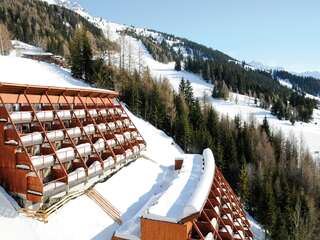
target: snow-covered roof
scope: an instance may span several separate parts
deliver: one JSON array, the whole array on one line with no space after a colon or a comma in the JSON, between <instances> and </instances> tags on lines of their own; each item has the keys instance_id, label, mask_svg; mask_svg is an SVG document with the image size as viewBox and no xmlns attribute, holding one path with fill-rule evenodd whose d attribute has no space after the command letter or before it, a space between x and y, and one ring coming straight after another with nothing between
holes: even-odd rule
<instances>
[{"instance_id":1,"label":"snow-covered roof","mask_svg":"<svg viewBox=\"0 0 320 240\"><path fill-rule=\"evenodd\" d=\"M12 40L11 42L14 49L19 49L31 52L35 52L42 53L45 51L42 48L36 47L32 45L22 42L18 40Z\"/></svg>"},{"instance_id":2,"label":"snow-covered roof","mask_svg":"<svg viewBox=\"0 0 320 240\"><path fill-rule=\"evenodd\" d=\"M177 223L178 222L185 218L201 211L207 199L213 181L215 169L215 162L211 149L205 149L202 155L185 155L185 156L182 168L173 181L171 185L167 190L151 208L143 215L145 218L164 221Z\"/></svg>"},{"instance_id":3,"label":"snow-covered roof","mask_svg":"<svg viewBox=\"0 0 320 240\"><path fill-rule=\"evenodd\" d=\"M29 51L31 52L26 51L22 53L22 55L27 56L53 56L53 54L48 52L35 52Z\"/></svg>"}]
</instances>

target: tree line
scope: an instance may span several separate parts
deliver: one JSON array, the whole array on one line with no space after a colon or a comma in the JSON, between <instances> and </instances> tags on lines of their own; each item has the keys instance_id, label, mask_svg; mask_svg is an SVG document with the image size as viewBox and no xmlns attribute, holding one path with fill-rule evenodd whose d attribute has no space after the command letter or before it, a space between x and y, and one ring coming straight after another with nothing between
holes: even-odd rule
<instances>
[{"instance_id":1,"label":"tree line","mask_svg":"<svg viewBox=\"0 0 320 240\"><path fill-rule=\"evenodd\" d=\"M133 113L148 121L174 138L186 153L201 153L203 149L208 147L213 150L217 165L221 170L233 188L237 191L247 211L255 217L264 227L267 231L268 238L278 240L288 239L301 240L317 239L319 235L320 203L320 186L319 169L314 162L308 151L303 148L303 142L297 145L297 139L285 137L281 132L274 132L270 129L267 118L260 125L253 120L248 123L244 122L238 116L233 119L219 116L212 106L195 98L191 84L187 79L181 79L178 93L174 92L167 79L154 80L147 68L142 71L130 71L100 62L104 72L96 71L100 78L92 77L92 82L100 87L111 88L120 92L121 100L125 102ZM86 33L79 33L79 43L72 46L81 49L75 54L88 52L82 48L91 47L86 41ZM244 83L243 88L253 89L261 87L254 85L250 88ZM73 73L75 75L77 67L73 67ZM292 104L300 100L291 99ZM85 77L85 71L80 76ZM75 60L73 63L78 64Z\"/></svg>"},{"instance_id":2,"label":"tree line","mask_svg":"<svg viewBox=\"0 0 320 240\"><path fill-rule=\"evenodd\" d=\"M280 85L280 83L272 78L271 74L266 72L255 70L245 69L244 66L231 62L221 62L209 60L196 59L189 57L184 60L184 69L194 73L199 74L207 81L215 85L214 86L212 96L227 99L229 90L235 92L259 99L260 107L271 109L272 113L280 119L290 120L294 124L295 120L308 122L312 119L313 113L313 109L317 107L317 102L313 99L307 98L304 93L292 90Z\"/></svg>"},{"instance_id":3,"label":"tree line","mask_svg":"<svg viewBox=\"0 0 320 240\"><path fill-rule=\"evenodd\" d=\"M293 85L293 89L297 91L303 91L313 95L316 96L320 95L320 83L319 79L318 79L311 77L297 76L299 75L292 74L286 71L282 71L278 70L280 71L273 71L272 74L275 80L276 79L280 79L287 80Z\"/></svg>"},{"instance_id":4,"label":"tree line","mask_svg":"<svg viewBox=\"0 0 320 240\"><path fill-rule=\"evenodd\" d=\"M73 36L76 30L80 25L86 28L89 33L93 36L92 39L99 50L106 47L106 45L116 47L112 42L106 40L101 30L95 26L86 19L82 17L78 14L66 8L55 5L50 5L45 2L37 0L0 0L0 23L4 24L8 30L11 36L11 39L16 39L42 48L47 51L58 55L65 56L69 56L69 43Z\"/></svg>"},{"instance_id":5,"label":"tree line","mask_svg":"<svg viewBox=\"0 0 320 240\"><path fill-rule=\"evenodd\" d=\"M214 84L212 95L214 97L228 99L229 93L231 91L247 95L256 99L255 101L260 103L260 106L269 110L280 119L290 120L293 125L297 121L309 122L312 119L313 109L317 107L317 102L312 99L306 98L304 93L301 90L318 95L319 93L318 88L319 82L309 78L298 77L283 71L275 71L274 73L250 69L246 68L245 63L239 64L235 63L234 59L223 53L185 39L176 37L172 35L151 30L147 30L159 35L163 39L161 41L157 38L143 34L136 33L134 29L128 28L124 32L129 35L142 41L155 60L166 63L173 61L175 62L175 70L180 71L184 68L184 70L199 74L207 81ZM288 77L294 86L294 90L288 89L283 86L278 82L277 77ZM182 51L188 55L189 57L183 56Z\"/></svg>"}]
</instances>

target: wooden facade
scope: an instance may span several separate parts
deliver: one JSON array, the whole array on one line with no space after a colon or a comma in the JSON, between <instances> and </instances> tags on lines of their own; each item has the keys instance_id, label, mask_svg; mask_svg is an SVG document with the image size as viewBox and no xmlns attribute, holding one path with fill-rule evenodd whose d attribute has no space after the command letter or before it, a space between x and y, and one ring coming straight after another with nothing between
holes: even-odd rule
<instances>
[{"instance_id":1,"label":"wooden facade","mask_svg":"<svg viewBox=\"0 0 320 240\"><path fill-rule=\"evenodd\" d=\"M167 221L159 219L153 219L141 218L140 225L140 236L141 240L209 240L253 240L253 234L250 228L250 224L239 200L222 174L219 169L216 168L214 177L211 188L209 190L209 195L201 211L191 216L189 216L177 223ZM125 238L121 238L114 236L113 240L125 240Z\"/></svg>"},{"instance_id":2,"label":"wooden facade","mask_svg":"<svg viewBox=\"0 0 320 240\"><path fill-rule=\"evenodd\" d=\"M189 233L192 229L192 225L189 221L183 224L178 224L162 221L153 220L149 219L141 218L141 240L151 240L149 239L156 240L176 240L189 239Z\"/></svg>"},{"instance_id":3,"label":"wooden facade","mask_svg":"<svg viewBox=\"0 0 320 240\"><path fill-rule=\"evenodd\" d=\"M78 89L10 84L0 84L0 153L0 184L9 192L20 198L22 202L41 203L53 196L62 193L67 194L74 187L104 178L108 173L122 165L138 157L141 151L145 149L146 143L117 99L118 93L113 91L82 88Z\"/></svg>"}]
</instances>

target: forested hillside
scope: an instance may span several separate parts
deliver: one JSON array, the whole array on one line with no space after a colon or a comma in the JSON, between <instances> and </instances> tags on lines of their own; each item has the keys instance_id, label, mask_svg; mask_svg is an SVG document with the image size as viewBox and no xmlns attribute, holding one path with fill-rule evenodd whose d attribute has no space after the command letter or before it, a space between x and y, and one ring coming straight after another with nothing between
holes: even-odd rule
<instances>
[{"instance_id":1,"label":"forested hillside","mask_svg":"<svg viewBox=\"0 0 320 240\"><path fill-rule=\"evenodd\" d=\"M239 117L232 119L219 116L211 105L202 100L195 98L191 84L186 78L181 80L178 93L174 91L166 78L156 81L148 70L140 71L129 71L105 63L103 58L94 58L94 48L117 47L113 44L105 41L102 31L77 14L67 9L33 0L1 0L0 5L0 22L4 23L15 38L62 55L70 55L73 75L101 88L114 89L120 92L121 98L133 113L148 121L174 138L186 153L201 153L203 149L208 147L212 149L218 166L241 198L247 211L264 226L270 239L281 240L287 239L300 240L309 240L318 239L320 232L320 185L319 168L305 148L297 146L300 139L287 138L280 132L273 132L266 118L261 125L253 121L245 122ZM295 92L282 86L269 73L247 69L243 66L234 62L232 58L218 51L184 39L150 30L146 33L139 33L129 28L124 33L141 40L154 58L162 62L176 61L178 70L184 69L202 76L207 81L216 85L212 95L218 97L226 97L230 90L254 97L261 107L267 108L280 118L290 119L293 124L296 120L309 121L316 103L299 92ZM76 29L80 22L83 27Z\"/></svg>"},{"instance_id":2,"label":"forested hillside","mask_svg":"<svg viewBox=\"0 0 320 240\"><path fill-rule=\"evenodd\" d=\"M208 59L220 61L225 61L232 60L231 57L219 51L194 42L184 38L177 37L173 35L148 29L140 32L133 28L127 28L123 33L138 39L142 41L142 42L153 57L155 59L161 62L168 63L166 62L182 60L184 56L192 56L196 58Z\"/></svg>"},{"instance_id":3,"label":"forested hillside","mask_svg":"<svg viewBox=\"0 0 320 240\"><path fill-rule=\"evenodd\" d=\"M293 239L307 240L316 239L319 233L320 208L318 202L320 195L320 186L319 169L313 161L307 150L298 147L298 139L288 139L279 132L274 132L270 129L267 119L260 125L254 122L245 123L238 117L232 119L220 117L210 105L193 98L193 89L188 81L181 81L179 93L175 93L166 79L155 81L147 70L140 75L136 72L132 73L109 66L108 77L104 84L113 86L120 91L122 99L135 114L147 120L174 138L184 151L192 153L201 153L203 148L210 147L213 151L218 166L231 184L241 197L247 209L268 231L268 236L274 240Z\"/></svg>"},{"instance_id":4,"label":"forested hillside","mask_svg":"<svg viewBox=\"0 0 320 240\"><path fill-rule=\"evenodd\" d=\"M320 80L312 77L307 77L295 75L290 73L286 71L273 71L273 75L275 79L279 79L288 80L292 85L295 90L302 91L313 95L316 96L320 95Z\"/></svg>"},{"instance_id":5,"label":"forested hillside","mask_svg":"<svg viewBox=\"0 0 320 240\"><path fill-rule=\"evenodd\" d=\"M103 49L107 47L116 47L116 45L106 40L101 30L85 19L76 13L68 9L54 5L49 5L44 2L36 0L0 0L0 23L4 23L7 27L13 38L27 43L41 47L50 52L64 56L69 54L69 48L68 44L76 29L80 25L84 26L91 34L93 43L99 49Z\"/></svg>"},{"instance_id":6,"label":"forested hillside","mask_svg":"<svg viewBox=\"0 0 320 240\"><path fill-rule=\"evenodd\" d=\"M318 106L315 100L306 98L303 93L286 88L273 78L272 74L264 71L254 70L249 68L228 56L220 52L181 38L177 38L172 35L165 34L150 30L139 31L128 28L125 33L133 37L141 40L154 58L162 62L175 61L176 65L175 69L179 71L183 69L190 72L198 74L206 81L215 85L212 94L213 97L222 98L228 98L228 92L231 91L246 95L253 97L260 102L260 106L266 109L270 109L273 105L272 113L280 119L285 119L290 120L293 124L297 121L303 121L308 122L312 119L313 109Z\"/></svg>"},{"instance_id":7,"label":"forested hillside","mask_svg":"<svg viewBox=\"0 0 320 240\"><path fill-rule=\"evenodd\" d=\"M272 106L272 113L280 119L289 119L293 124L296 120L308 122L312 117L313 110L317 105L315 100L307 98L303 92L294 91L283 86L276 80L274 80L271 74L263 71L247 69L243 66L232 62L227 62L211 60L205 60L188 57L184 62L184 66L185 70L199 74L206 80L212 83L216 86L213 92L213 97L225 97L225 92L218 88L225 85L226 85L227 89L236 92L250 96L259 99L261 107L268 109Z\"/></svg>"}]
</instances>

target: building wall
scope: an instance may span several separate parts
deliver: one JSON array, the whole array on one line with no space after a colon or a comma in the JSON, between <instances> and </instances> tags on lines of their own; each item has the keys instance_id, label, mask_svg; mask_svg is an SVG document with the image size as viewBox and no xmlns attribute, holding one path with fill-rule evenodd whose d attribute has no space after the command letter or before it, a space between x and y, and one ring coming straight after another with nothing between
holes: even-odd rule
<instances>
[{"instance_id":1,"label":"building wall","mask_svg":"<svg viewBox=\"0 0 320 240\"><path fill-rule=\"evenodd\" d=\"M188 230L191 228L187 226L187 224L178 224L160 221L151 220L143 218L141 218L141 240L187 240L188 238Z\"/></svg>"}]
</instances>

